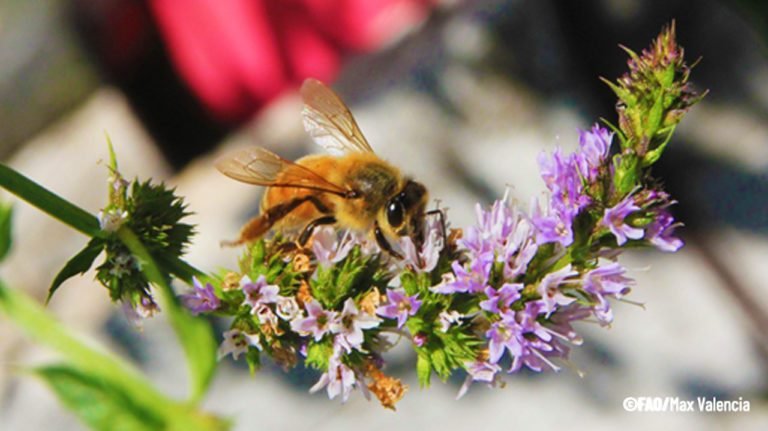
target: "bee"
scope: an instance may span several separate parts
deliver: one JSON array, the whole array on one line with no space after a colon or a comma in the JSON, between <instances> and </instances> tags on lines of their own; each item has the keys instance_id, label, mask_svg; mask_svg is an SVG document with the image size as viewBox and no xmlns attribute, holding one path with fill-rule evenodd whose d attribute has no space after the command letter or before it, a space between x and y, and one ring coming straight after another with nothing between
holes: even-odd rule
<instances>
[{"instance_id":1,"label":"bee","mask_svg":"<svg viewBox=\"0 0 768 431\"><path fill-rule=\"evenodd\" d=\"M215 166L223 174L241 182L267 187L262 199L260 214L245 224L237 240L225 243L234 246L251 242L260 238L272 229L301 232L297 239L302 247L309 241L315 228L322 225L336 225L343 228L370 233L382 250L397 258L403 258L392 246L388 240L409 236L418 250L423 246L425 217L440 210L425 212L428 195L427 189L420 183L402 174L399 169L376 155L360 130L350 111L337 94L318 80L308 79L303 84L300 91L304 105L302 113L304 128L317 144L325 148L332 155L310 155L291 162L266 149L259 147L248 148L218 161Z\"/></svg>"}]
</instances>

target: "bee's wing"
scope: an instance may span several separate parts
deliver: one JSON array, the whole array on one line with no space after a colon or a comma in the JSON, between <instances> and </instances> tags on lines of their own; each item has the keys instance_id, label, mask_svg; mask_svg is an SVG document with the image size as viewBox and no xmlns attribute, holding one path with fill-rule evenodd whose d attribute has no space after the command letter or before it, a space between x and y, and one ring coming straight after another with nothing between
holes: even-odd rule
<instances>
[{"instance_id":1,"label":"bee's wing","mask_svg":"<svg viewBox=\"0 0 768 431\"><path fill-rule=\"evenodd\" d=\"M352 152L373 153L373 151L360 130L354 118L348 108L335 92L319 81L314 79L306 79L301 88L301 94L304 102L303 117L304 128L314 141L333 154L340 155Z\"/></svg>"},{"instance_id":2,"label":"bee's wing","mask_svg":"<svg viewBox=\"0 0 768 431\"><path fill-rule=\"evenodd\" d=\"M312 170L306 167L287 160L268 150L260 147L250 147L219 159L215 164L216 168L226 176L245 183L264 186L277 187L288 187L309 189L341 195L348 194L348 190L327 180Z\"/></svg>"}]
</instances>

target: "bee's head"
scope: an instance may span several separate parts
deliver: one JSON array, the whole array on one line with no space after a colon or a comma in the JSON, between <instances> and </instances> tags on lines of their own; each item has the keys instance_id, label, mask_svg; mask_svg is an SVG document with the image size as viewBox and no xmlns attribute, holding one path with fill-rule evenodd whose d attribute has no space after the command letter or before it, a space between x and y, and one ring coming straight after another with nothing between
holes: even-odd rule
<instances>
[{"instance_id":1,"label":"bee's head","mask_svg":"<svg viewBox=\"0 0 768 431\"><path fill-rule=\"evenodd\" d=\"M418 249L423 245L424 239L424 219L425 209L428 197L426 188L421 184L412 180L407 179L402 190L389 199L383 212L383 218L389 231L398 236L410 236Z\"/></svg>"}]
</instances>

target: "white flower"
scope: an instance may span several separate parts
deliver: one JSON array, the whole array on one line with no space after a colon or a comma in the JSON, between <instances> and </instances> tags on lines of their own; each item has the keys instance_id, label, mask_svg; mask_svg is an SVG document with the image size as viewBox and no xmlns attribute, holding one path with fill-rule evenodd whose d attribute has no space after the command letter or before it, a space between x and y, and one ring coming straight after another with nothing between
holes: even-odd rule
<instances>
[{"instance_id":1,"label":"white flower","mask_svg":"<svg viewBox=\"0 0 768 431\"><path fill-rule=\"evenodd\" d=\"M103 231L110 232L116 232L122 225L127 219L128 215L127 211L120 212L118 209L111 209L106 211L103 210L99 211L98 216L100 227Z\"/></svg>"},{"instance_id":2,"label":"white flower","mask_svg":"<svg viewBox=\"0 0 768 431\"><path fill-rule=\"evenodd\" d=\"M466 316L457 311L453 310L449 312L447 311L442 311L439 315L439 320L441 327L441 332L447 332L452 324L460 323L461 319Z\"/></svg>"},{"instance_id":3,"label":"white flower","mask_svg":"<svg viewBox=\"0 0 768 431\"><path fill-rule=\"evenodd\" d=\"M242 354L247 353L249 346L253 346L262 351L262 348L258 334L248 334L238 329L232 329L223 333L224 339L218 349L217 356L219 360L229 354L232 354L233 359L237 360L241 353Z\"/></svg>"},{"instance_id":4,"label":"white flower","mask_svg":"<svg viewBox=\"0 0 768 431\"><path fill-rule=\"evenodd\" d=\"M301 311L297 302L294 297L289 297L279 296L277 300L276 307L276 312L279 317L287 321L290 321L300 316L301 315Z\"/></svg>"},{"instance_id":5,"label":"white flower","mask_svg":"<svg viewBox=\"0 0 768 431\"><path fill-rule=\"evenodd\" d=\"M362 344L364 340L363 329L368 329L373 328L379 325L380 319L375 316L359 311L352 298L348 298L345 302L340 318L332 323L330 327L331 332L339 335L338 339L339 343L347 352L351 352L352 348L362 351Z\"/></svg>"}]
</instances>

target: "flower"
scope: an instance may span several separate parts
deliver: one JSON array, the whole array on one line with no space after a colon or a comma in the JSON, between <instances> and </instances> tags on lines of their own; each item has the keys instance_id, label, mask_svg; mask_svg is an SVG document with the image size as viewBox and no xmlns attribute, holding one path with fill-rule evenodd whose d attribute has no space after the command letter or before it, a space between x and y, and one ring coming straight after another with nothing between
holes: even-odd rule
<instances>
[{"instance_id":1,"label":"flower","mask_svg":"<svg viewBox=\"0 0 768 431\"><path fill-rule=\"evenodd\" d=\"M392 319L397 319L398 323L398 328L401 328L405 323L408 317L416 314L421 306L422 301L418 299L416 295L411 296L407 295L404 289L399 288L397 289L387 289L387 296L388 299L387 304L377 308L376 313L381 316Z\"/></svg>"},{"instance_id":2,"label":"flower","mask_svg":"<svg viewBox=\"0 0 768 431\"><path fill-rule=\"evenodd\" d=\"M677 252L684 244L682 240L673 236L674 229L679 225L668 211L662 210L657 213L653 222L646 228L645 237L648 241L662 251L669 252Z\"/></svg>"},{"instance_id":3,"label":"flower","mask_svg":"<svg viewBox=\"0 0 768 431\"><path fill-rule=\"evenodd\" d=\"M516 313L516 320L519 326L519 333L523 335L518 337L519 345L519 353L514 356L511 367L508 372L512 373L520 370L523 365L534 371L541 372L545 364L555 371L559 371L560 367L551 362L548 356L564 357L569 350L552 338L552 331L543 326L537 319L542 312L540 300L527 303L524 309Z\"/></svg>"},{"instance_id":4,"label":"flower","mask_svg":"<svg viewBox=\"0 0 768 431\"><path fill-rule=\"evenodd\" d=\"M193 277L193 293L186 293L179 296L184 306L189 309L193 315L197 315L201 313L210 312L218 309L221 303L220 299L215 294L213 284L207 283L204 288L196 277Z\"/></svg>"},{"instance_id":5,"label":"flower","mask_svg":"<svg viewBox=\"0 0 768 431\"><path fill-rule=\"evenodd\" d=\"M585 194L579 165L582 155L578 153L572 154L566 157L562 155L560 148L555 148L551 160L544 153L540 154L538 159L541 175L552 195L551 206L559 212L576 214L582 208L590 203L591 199Z\"/></svg>"},{"instance_id":6,"label":"flower","mask_svg":"<svg viewBox=\"0 0 768 431\"><path fill-rule=\"evenodd\" d=\"M457 400L464 396L473 382L478 381L486 382L492 385L497 381L497 374L502 368L497 364L491 363L485 360L479 359L473 362L468 362L464 363L464 368L468 374L456 397Z\"/></svg>"},{"instance_id":7,"label":"flower","mask_svg":"<svg viewBox=\"0 0 768 431\"><path fill-rule=\"evenodd\" d=\"M141 294L139 299L135 304L128 294L122 300L122 310L127 320L136 327L142 327L142 321L153 316L160 311L160 307L149 294Z\"/></svg>"},{"instance_id":8,"label":"flower","mask_svg":"<svg viewBox=\"0 0 768 431\"><path fill-rule=\"evenodd\" d=\"M464 292L473 293L483 292L487 286L492 264L492 260L488 259L478 259L471 262L469 270L465 269L463 265L457 261L452 262L452 267L455 277L449 277L445 278L444 282L431 288L432 291L443 294L464 293Z\"/></svg>"},{"instance_id":9,"label":"flower","mask_svg":"<svg viewBox=\"0 0 768 431\"><path fill-rule=\"evenodd\" d=\"M333 399L340 394L342 395L342 402L346 402L352 390L355 386L357 381L354 371L340 360L342 359L336 353L329 358L328 370L323 373L317 383L310 389L310 393L314 393L327 386L327 392L329 399Z\"/></svg>"},{"instance_id":10,"label":"flower","mask_svg":"<svg viewBox=\"0 0 768 431\"><path fill-rule=\"evenodd\" d=\"M519 292L523 289L523 284L519 283L505 283L501 288L497 290L489 286L485 288L485 293L488 298L480 303L480 308L492 313L504 313L508 311L510 306L514 301L518 300L521 296Z\"/></svg>"},{"instance_id":11,"label":"flower","mask_svg":"<svg viewBox=\"0 0 768 431\"><path fill-rule=\"evenodd\" d=\"M413 240L407 236L400 237L399 243L404 255L404 263L419 272L431 272L437 264L440 256L440 253L444 247L444 227L441 219L434 217L428 220L425 229L426 230L425 241L421 249L417 250Z\"/></svg>"},{"instance_id":12,"label":"flower","mask_svg":"<svg viewBox=\"0 0 768 431\"><path fill-rule=\"evenodd\" d=\"M313 299L304 305L309 316L305 318L299 318L291 321L291 328L295 331L304 334L309 334L313 335L315 341L320 341L325 334L329 332L331 327L336 323L338 312L325 310L317 300Z\"/></svg>"},{"instance_id":13,"label":"flower","mask_svg":"<svg viewBox=\"0 0 768 431\"><path fill-rule=\"evenodd\" d=\"M346 231L340 239L336 229L330 226L322 226L315 230L312 239L312 250L320 266L328 267L344 259L352 249L357 242L355 237L351 231Z\"/></svg>"},{"instance_id":14,"label":"flower","mask_svg":"<svg viewBox=\"0 0 768 431\"><path fill-rule=\"evenodd\" d=\"M255 347L259 350L263 350L260 342L260 338L258 334L248 334L237 328L231 329L223 333L224 338L217 351L217 358L220 360L227 355L231 354L233 359L237 360L240 354L247 353L249 347L251 346Z\"/></svg>"},{"instance_id":15,"label":"flower","mask_svg":"<svg viewBox=\"0 0 768 431\"><path fill-rule=\"evenodd\" d=\"M625 218L634 212L641 209L634 203L634 199L629 196L613 207L606 209L601 224L607 227L616 238L617 244L621 246L626 243L628 239L639 239L643 237L644 233L642 229L633 227L625 223Z\"/></svg>"},{"instance_id":16,"label":"flower","mask_svg":"<svg viewBox=\"0 0 768 431\"><path fill-rule=\"evenodd\" d=\"M500 360L507 349L513 357L521 354L522 333L512 313L505 313L500 321L494 322L488 330L485 335L489 342L489 359L490 363L495 364Z\"/></svg>"},{"instance_id":17,"label":"flower","mask_svg":"<svg viewBox=\"0 0 768 431\"><path fill-rule=\"evenodd\" d=\"M127 219L128 215L128 211L121 211L116 208L111 208L113 209L99 211L97 216L101 230L111 233L117 232Z\"/></svg>"},{"instance_id":18,"label":"flower","mask_svg":"<svg viewBox=\"0 0 768 431\"><path fill-rule=\"evenodd\" d=\"M261 325L262 331L265 335L269 335L273 333L277 333L281 331L278 326L278 318L269 306L265 304L259 304L256 308L252 310L252 314L256 316L258 321Z\"/></svg>"},{"instance_id":19,"label":"flower","mask_svg":"<svg viewBox=\"0 0 768 431\"><path fill-rule=\"evenodd\" d=\"M572 277L578 274L576 271L572 270L570 265L569 265L555 272L545 275L537 287L537 291L541 297L540 301L542 305L547 317L559 306L568 305L576 299L564 295L558 287L565 282L567 278Z\"/></svg>"},{"instance_id":20,"label":"flower","mask_svg":"<svg viewBox=\"0 0 768 431\"><path fill-rule=\"evenodd\" d=\"M568 211L556 211L547 203L540 203L538 199L534 198L531 205L531 220L537 230L536 235L536 243L541 244L553 242L557 242L566 247L573 243L574 238L573 235L572 226L575 213Z\"/></svg>"},{"instance_id":21,"label":"flower","mask_svg":"<svg viewBox=\"0 0 768 431\"><path fill-rule=\"evenodd\" d=\"M276 314L281 318L286 321L290 321L301 315L301 311L295 297L292 296L288 297L283 296L279 296L276 302Z\"/></svg>"},{"instance_id":22,"label":"flower","mask_svg":"<svg viewBox=\"0 0 768 431\"><path fill-rule=\"evenodd\" d=\"M462 318L467 317L455 310L450 311L445 310L440 312L438 316L440 327L442 332L447 332L451 325L455 324L460 323Z\"/></svg>"},{"instance_id":23,"label":"flower","mask_svg":"<svg viewBox=\"0 0 768 431\"><path fill-rule=\"evenodd\" d=\"M342 347L349 353L352 349L356 349L362 352L362 344L364 340L363 330L373 328L379 325L380 319L364 312L360 312L355 304L354 299L348 298L345 302L340 318L333 321L329 326L332 333L338 334L337 340Z\"/></svg>"},{"instance_id":24,"label":"flower","mask_svg":"<svg viewBox=\"0 0 768 431\"><path fill-rule=\"evenodd\" d=\"M616 262L611 262L605 265L600 266L584 274L582 278L582 286L585 291L593 295L596 299L597 303L593 308L596 316L601 323L607 324L613 321L613 315L608 302L605 296L612 296L618 298L629 292L630 286L634 284L634 280L625 276L626 270Z\"/></svg>"},{"instance_id":25,"label":"flower","mask_svg":"<svg viewBox=\"0 0 768 431\"><path fill-rule=\"evenodd\" d=\"M254 283L246 274L241 280L240 284L245 295L245 299L243 304L251 307L251 314L256 314L261 305L265 304L276 303L278 299L279 287L276 285L271 285L267 284L266 277L262 274Z\"/></svg>"},{"instance_id":26,"label":"flower","mask_svg":"<svg viewBox=\"0 0 768 431\"><path fill-rule=\"evenodd\" d=\"M610 152L610 148L612 143L613 133L595 123L591 130L579 132L579 144L580 150L578 160L579 169L583 177L589 182L595 181L597 179L600 169L604 166L606 158Z\"/></svg>"}]
</instances>

